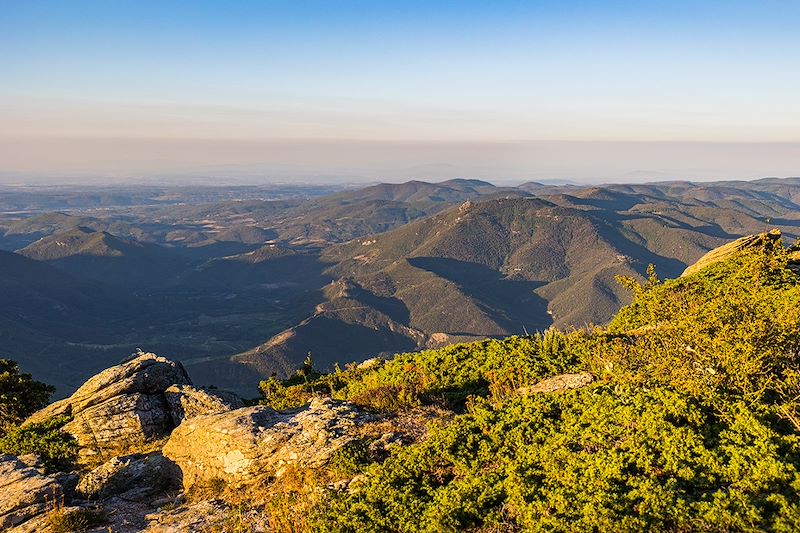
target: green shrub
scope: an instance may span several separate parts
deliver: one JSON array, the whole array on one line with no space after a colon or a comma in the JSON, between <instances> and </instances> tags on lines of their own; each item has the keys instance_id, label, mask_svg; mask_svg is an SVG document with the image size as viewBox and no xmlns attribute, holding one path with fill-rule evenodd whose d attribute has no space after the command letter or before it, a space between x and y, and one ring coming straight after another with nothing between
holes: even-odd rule
<instances>
[{"instance_id":1,"label":"green shrub","mask_svg":"<svg viewBox=\"0 0 800 533\"><path fill-rule=\"evenodd\" d=\"M0 454L21 455L32 453L38 454L42 459L47 470L52 471L66 469L71 466L78 453L78 445L72 436L62 431L61 427L69 421L70 417L57 417L42 422L30 424L22 427L12 427L0 440Z\"/></svg>"},{"instance_id":2,"label":"green shrub","mask_svg":"<svg viewBox=\"0 0 800 533\"><path fill-rule=\"evenodd\" d=\"M466 411L447 425L433 429L424 442L396 450L385 462L367 467L363 483L349 492L329 492L310 517L318 531L746 531L800 532L800 276L788 267L786 252L778 244L742 253L685 278L661 283L651 268L645 285L622 279L634 292L633 302L619 312L607 329L481 342L398 356L379 368L366 371L351 368L339 375L332 391L338 397L383 403L391 410L432 400L438 395L471 394ZM587 388L557 394L517 395L520 385L588 367L600 380ZM388 390L396 396L394 403L383 395Z\"/></svg>"},{"instance_id":3,"label":"green shrub","mask_svg":"<svg viewBox=\"0 0 800 533\"><path fill-rule=\"evenodd\" d=\"M391 387L397 392L398 403L393 409L441 400L451 404L462 403L467 394L487 395L491 390L499 395L512 389L558 374L575 370L581 366L580 333L565 335L554 330L526 337L511 337L501 340L489 339L472 343L458 344L439 349L397 355L377 369L356 374L346 381L343 388L334 392L334 396L344 399L371 398L372 392Z\"/></svg>"},{"instance_id":4,"label":"green shrub","mask_svg":"<svg viewBox=\"0 0 800 533\"><path fill-rule=\"evenodd\" d=\"M30 374L20 372L16 362L6 359L0 359L0 436L9 427L18 424L28 416L37 410L47 405L50 397L55 389L49 385L33 380Z\"/></svg>"},{"instance_id":5,"label":"green shrub","mask_svg":"<svg viewBox=\"0 0 800 533\"><path fill-rule=\"evenodd\" d=\"M747 251L728 261L715 264L691 276L662 283L651 283L636 290L633 302L618 313L609 326L607 335L598 336L591 346L593 371L605 373L620 381L657 382L673 386L709 401L726 401L731 395L749 402L790 400L800 396L800 277L787 267L787 254L777 243L774 248Z\"/></svg>"},{"instance_id":6,"label":"green shrub","mask_svg":"<svg viewBox=\"0 0 800 533\"><path fill-rule=\"evenodd\" d=\"M262 395L261 404L266 405L278 411L292 409L300 407L306 404L311 399L311 394L301 386L288 386L276 378L272 377L259 383L259 390Z\"/></svg>"},{"instance_id":7,"label":"green shrub","mask_svg":"<svg viewBox=\"0 0 800 533\"><path fill-rule=\"evenodd\" d=\"M274 378L261 382L262 402L277 409L284 409L302 406L315 393L327 393L337 399L348 400L368 408L391 412L426 404L440 404L461 409L469 395L485 396L490 394L499 399L520 387L550 376L581 369L586 358L584 333L576 332L566 335L555 330L549 330L544 333L525 337L511 337L501 340L489 339L477 342L453 345L440 349L400 354L378 367L360 368L353 364L345 370L319 376L301 384L296 377L282 382Z\"/></svg>"},{"instance_id":8,"label":"green shrub","mask_svg":"<svg viewBox=\"0 0 800 533\"><path fill-rule=\"evenodd\" d=\"M367 444L360 440L355 440L343 446L334 452L328 461L327 468L329 472L336 479L351 478L357 474L362 473L367 465L371 463L371 459Z\"/></svg>"},{"instance_id":9,"label":"green shrub","mask_svg":"<svg viewBox=\"0 0 800 533\"><path fill-rule=\"evenodd\" d=\"M714 531L796 531L800 524L800 441L768 410L754 411L741 404L731 405L722 416L687 395L665 389L642 390L632 387L602 385L563 394L512 398L497 407L481 400L447 427L436 430L424 443L401 450L381 464L369 468L366 483L356 493L331 493L314 518L318 531L461 531L473 528L519 527L524 530L581 531L709 530Z\"/></svg>"}]
</instances>

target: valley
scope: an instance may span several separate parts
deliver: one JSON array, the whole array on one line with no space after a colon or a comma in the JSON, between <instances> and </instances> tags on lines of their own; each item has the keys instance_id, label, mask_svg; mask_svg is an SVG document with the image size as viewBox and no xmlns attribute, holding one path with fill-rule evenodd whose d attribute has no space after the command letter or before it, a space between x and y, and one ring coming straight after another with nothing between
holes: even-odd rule
<instances>
[{"instance_id":1,"label":"valley","mask_svg":"<svg viewBox=\"0 0 800 533\"><path fill-rule=\"evenodd\" d=\"M86 378L140 348L181 361L199 384L223 386L252 397L257 383L269 375L287 376L310 354L315 367L324 370L373 357L479 339L529 333L553 326L569 329L604 323L630 298L614 279L621 275L641 279L650 263L662 278L674 278L707 251L740 236L779 228L788 244L800 236L800 178L704 183L674 182L621 185L585 186L526 183L516 187L498 187L484 181L460 179L436 183L417 181L361 187L225 187L80 190L32 195L18 188L5 187L0 196L0 284L4 300L0 317L1 353L41 380L56 385L60 397L69 394Z\"/></svg>"}]
</instances>

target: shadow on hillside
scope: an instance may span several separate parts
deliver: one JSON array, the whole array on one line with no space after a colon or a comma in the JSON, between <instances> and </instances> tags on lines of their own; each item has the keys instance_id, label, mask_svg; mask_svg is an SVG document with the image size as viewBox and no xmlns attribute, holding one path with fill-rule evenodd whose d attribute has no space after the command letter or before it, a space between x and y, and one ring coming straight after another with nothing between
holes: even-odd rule
<instances>
[{"instance_id":1,"label":"shadow on hillside","mask_svg":"<svg viewBox=\"0 0 800 533\"><path fill-rule=\"evenodd\" d=\"M796 227L800 227L800 220L796 219L780 218L770 218L768 224L770 227L775 226L783 226Z\"/></svg>"},{"instance_id":2,"label":"shadow on hillside","mask_svg":"<svg viewBox=\"0 0 800 533\"><path fill-rule=\"evenodd\" d=\"M553 323L547 311L548 302L533 291L544 284L538 282L510 279L499 272L480 264L446 258L428 257L407 258L408 263L417 268L423 269L458 285L461 291L471 298L503 327L513 334L522 334L526 331L544 330Z\"/></svg>"},{"instance_id":3,"label":"shadow on hillside","mask_svg":"<svg viewBox=\"0 0 800 533\"><path fill-rule=\"evenodd\" d=\"M229 355L224 357L209 358L198 360L185 360L181 361L189 373L194 384L202 386L213 386L234 392L243 398L249 399L259 397L258 384L267 377L249 366L243 365L231 360Z\"/></svg>"},{"instance_id":4,"label":"shadow on hillside","mask_svg":"<svg viewBox=\"0 0 800 533\"><path fill-rule=\"evenodd\" d=\"M187 266L180 258L175 256L160 258L148 257L148 256L132 258L123 256L75 255L46 262L78 278L89 281L102 283L106 285L126 290L139 290L147 288L163 287L170 284Z\"/></svg>"},{"instance_id":5,"label":"shadow on hillside","mask_svg":"<svg viewBox=\"0 0 800 533\"><path fill-rule=\"evenodd\" d=\"M384 314L396 322L406 325L410 324L410 311L403 301L395 297L377 295L354 281L350 281L353 285L348 296Z\"/></svg>"},{"instance_id":6,"label":"shadow on hillside","mask_svg":"<svg viewBox=\"0 0 800 533\"><path fill-rule=\"evenodd\" d=\"M673 229L681 229L687 231L700 233L712 237L730 240L734 240L742 235L725 232L723 228L715 224L709 224L694 226L673 217L661 214L657 216L648 214L644 214L645 217L655 218L653 219L667 221L673 225ZM626 220L631 220L637 218L643 218L643 216L635 216L613 213L604 218L613 224L620 224Z\"/></svg>"},{"instance_id":7,"label":"shadow on hillside","mask_svg":"<svg viewBox=\"0 0 800 533\"><path fill-rule=\"evenodd\" d=\"M309 253L281 256L258 262L251 262L229 258L216 258L195 269L186 272L179 280L179 285L194 288L202 287L210 289L215 288L229 290L253 289L259 287L265 288L290 284L302 285L305 290L318 290L331 281L329 276L324 275L323 271L326 265L320 262L318 255Z\"/></svg>"},{"instance_id":8,"label":"shadow on hillside","mask_svg":"<svg viewBox=\"0 0 800 533\"><path fill-rule=\"evenodd\" d=\"M601 237L611 244L620 253L637 260L640 264L645 265L651 264L655 265L657 273L663 278L674 278L680 275L685 269L687 265L679 260L660 255L639 244L633 242L627 238L615 227L609 224L598 227Z\"/></svg>"},{"instance_id":9,"label":"shadow on hillside","mask_svg":"<svg viewBox=\"0 0 800 533\"><path fill-rule=\"evenodd\" d=\"M562 195L570 202L576 205L585 206L589 206L604 210L621 211L626 211L644 202L644 200L638 196L621 193L612 193L609 191L603 191L610 197L580 197L567 194Z\"/></svg>"},{"instance_id":10,"label":"shadow on hillside","mask_svg":"<svg viewBox=\"0 0 800 533\"><path fill-rule=\"evenodd\" d=\"M264 244L251 244L233 241L217 241L199 246L181 246L173 248L177 253L193 261L203 261L215 258L245 253L254 251Z\"/></svg>"}]
</instances>

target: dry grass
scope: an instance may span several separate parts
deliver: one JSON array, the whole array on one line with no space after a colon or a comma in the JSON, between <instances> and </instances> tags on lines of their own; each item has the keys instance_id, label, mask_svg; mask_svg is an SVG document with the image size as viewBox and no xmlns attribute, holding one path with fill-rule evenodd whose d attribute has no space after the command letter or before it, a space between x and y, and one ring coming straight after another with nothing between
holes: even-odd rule
<instances>
[{"instance_id":1,"label":"dry grass","mask_svg":"<svg viewBox=\"0 0 800 533\"><path fill-rule=\"evenodd\" d=\"M98 507L94 508L66 508L63 504L63 500L54 500L53 507L47 514L47 522L50 528L53 533L67 533L71 532L82 531L102 525L107 522L107 516L103 509Z\"/></svg>"},{"instance_id":2,"label":"dry grass","mask_svg":"<svg viewBox=\"0 0 800 533\"><path fill-rule=\"evenodd\" d=\"M186 495L187 501L193 502L213 500L227 500L226 496L233 491L229 490L227 483L223 478L215 477L208 480L199 481L194 484L187 490Z\"/></svg>"}]
</instances>

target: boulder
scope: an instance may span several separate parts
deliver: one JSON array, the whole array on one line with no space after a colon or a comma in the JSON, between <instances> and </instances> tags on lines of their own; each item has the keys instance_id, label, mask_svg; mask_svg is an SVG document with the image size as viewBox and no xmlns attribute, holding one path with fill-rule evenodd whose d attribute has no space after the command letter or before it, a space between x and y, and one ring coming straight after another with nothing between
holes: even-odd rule
<instances>
[{"instance_id":1,"label":"boulder","mask_svg":"<svg viewBox=\"0 0 800 533\"><path fill-rule=\"evenodd\" d=\"M738 254L745 249L762 247L780 239L782 235L780 229L774 229L766 233L745 236L710 251L703 256L696 262L685 269L681 276L684 277L700 271L708 266L728 259Z\"/></svg>"},{"instance_id":2,"label":"boulder","mask_svg":"<svg viewBox=\"0 0 800 533\"><path fill-rule=\"evenodd\" d=\"M80 448L81 458L106 457L143 449L148 443L165 437L173 426L172 420L163 395L134 393L117 396L75 414L72 420L63 427L64 431L74 436Z\"/></svg>"},{"instance_id":3,"label":"boulder","mask_svg":"<svg viewBox=\"0 0 800 533\"><path fill-rule=\"evenodd\" d=\"M243 407L244 403L238 396L230 392L215 389L197 388L190 385L173 385L165 390L165 396L172 422L177 426L185 419L201 415L221 413Z\"/></svg>"},{"instance_id":4,"label":"boulder","mask_svg":"<svg viewBox=\"0 0 800 533\"><path fill-rule=\"evenodd\" d=\"M246 486L272 476L281 476L288 465L317 466L324 464L336 450L357 438L357 427L373 418L352 404L328 399L315 398L304 408L289 412L279 413L265 406L246 407L223 413L197 416L186 420L174 430L163 450L164 456L173 461L180 469L184 488L219 478L233 486Z\"/></svg>"},{"instance_id":5,"label":"boulder","mask_svg":"<svg viewBox=\"0 0 800 533\"><path fill-rule=\"evenodd\" d=\"M86 473L81 477L76 487L76 492L85 498L94 499L102 499L124 494L128 500L136 500L150 497L171 487L176 477L175 466L159 453L147 455L138 454L114 458Z\"/></svg>"},{"instance_id":6,"label":"boulder","mask_svg":"<svg viewBox=\"0 0 800 533\"><path fill-rule=\"evenodd\" d=\"M556 376L540 381L533 385L528 387L522 387L517 391L521 394L526 394L549 393L581 388L591 384L595 378L591 373L586 372L571 374L564 374Z\"/></svg>"},{"instance_id":7,"label":"boulder","mask_svg":"<svg viewBox=\"0 0 800 533\"><path fill-rule=\"evenodd\" d=\"M54 505L62 496L63 492L60 482L54 477L41 474L36 468L26 465L13 456L0 456L0 530L5 530L18 525L33 517L42 513Z\"/></svg>"},{"instance_id":8,"label":"boulder","mask_svg":"<svg viewBox=\"0 0 800 533\"><path fill-rule=\"evenodd\" d=\"M796 242L788 251L788 263L790 268L796 271L796 270L800 269L800 245Z\"/></svg>"},{"instance_id":9,"label":"boulder","mask_svg":"<svg viewBox=\"0 0 800 533\"><path fill-rule=\"evenodd\" d=\"M63 429L74 436L81 448L81 458L106 458L116 455L141 451L150 442L166 437L174 426L165 396L166 389L173 385L191 385L188 376L180 364L149 353L141 353L131 360L105 370L92 377L70 397L54 403L32 415L25 423L41 421L55 416L70 415L73 419Z\"/></svg>"},{"instance_id":10,"label":"boulder","mask_svg":"<svg viewBox=\"0 0 800 533\"><path fill-rule=\"evenodd\" d=\"M26 422L38 422L55 416L74 415L88 408L118 396L137 393L144 394L160 394L173 384L191 384L189 377L181 364L151 353L139 353L134 358L105 370L90 378L70 397L51 404L31 416Z\"/></svg>"}]
</instances>

